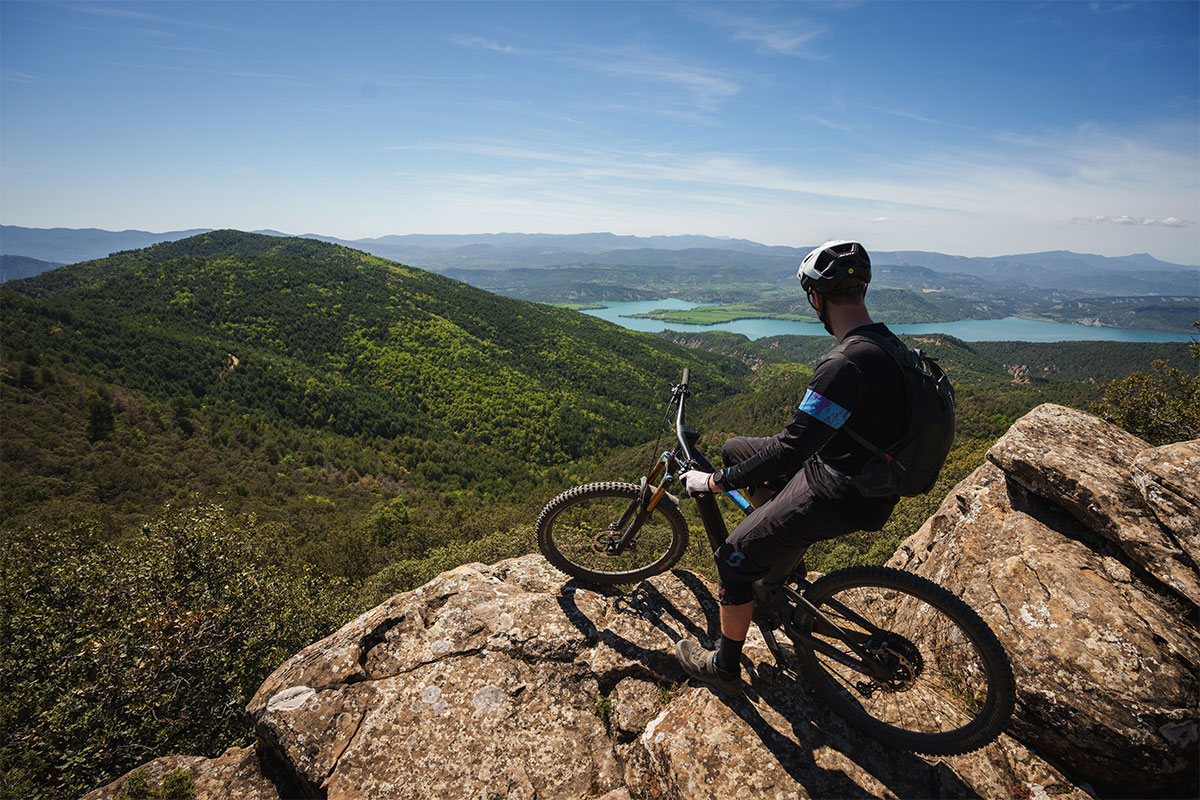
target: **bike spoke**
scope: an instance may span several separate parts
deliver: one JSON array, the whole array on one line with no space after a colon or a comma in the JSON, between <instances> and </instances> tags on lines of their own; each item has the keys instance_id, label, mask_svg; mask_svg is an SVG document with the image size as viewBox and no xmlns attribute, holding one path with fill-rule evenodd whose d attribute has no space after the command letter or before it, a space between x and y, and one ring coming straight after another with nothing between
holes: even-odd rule
<instances>
[{"instance_id":1,"label":"bike spoke","mask_svg":"<svg viewBox=\"0 0 1200 800\"><path fill-rule=\"evenodd\" d=\"M935 734L955 731L971 723L980 712L986 700L986 681L981 685L977 677L983 674L981 655L954 620L918 597L890 590L867 586L856 586L838 593L822 604L821 611L849 633L869 634L860 623L850 621L848 614L831 608L831 602L835 601L870 625L886 631L875 638L886 643L891 634L897 664L901 655L911 666L901 667L896 685L879 684L822 654L817 654L818 662L852 704L873 718L898 729L925 734ZM820 638L848 652L846 644L827 636Z\"/></svg>"},{"instance_id":2,"label":"bike spoke","mask_svg":"<svg viewBox=\"0 0 1200 800\"><path fill-rule=\"evenodd\" d=\"M652 514L637 531L631 545L620 553L613 553L606 543L620 539L620 531L613 529L629 505L628 496L617 495L612 497L599 497L575 504L565 509L555 518L551 535L555 548L572 562L585 569L610 573L629 571L654 563L667 553L672 543L673 533L669 523L659 514Z\"/></svg>"}]
</instances>

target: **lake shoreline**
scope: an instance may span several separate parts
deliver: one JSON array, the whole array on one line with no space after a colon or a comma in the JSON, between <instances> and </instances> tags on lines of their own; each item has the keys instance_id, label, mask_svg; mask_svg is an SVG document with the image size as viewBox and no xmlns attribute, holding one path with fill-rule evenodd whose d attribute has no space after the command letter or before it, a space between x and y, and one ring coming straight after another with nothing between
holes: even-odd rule
<instances>
[{"instance_id":1,"label":"lake shoreline","mask_svg":"<svg viewBox=\"0 0 1200 800\"><path fill-rule=\"evenodd\" d=\"M1193 342L1197 334L1082 325L1020 316L1005 317L921 323L885 323L897 333L920 335L941 333L966 341L1016 341L1039 342L1078 341ZM757 314L716 321L683 323L651 316L654 311L686 312L702 304L672 299L647 301L628 301L610 302L602 308L582 312L632 330L655 333L666 331L702 333L722 330L741 334L752 340L784 335L827 336L819 322L808 320L791 320Z\"/></svg>"}]
</instances>

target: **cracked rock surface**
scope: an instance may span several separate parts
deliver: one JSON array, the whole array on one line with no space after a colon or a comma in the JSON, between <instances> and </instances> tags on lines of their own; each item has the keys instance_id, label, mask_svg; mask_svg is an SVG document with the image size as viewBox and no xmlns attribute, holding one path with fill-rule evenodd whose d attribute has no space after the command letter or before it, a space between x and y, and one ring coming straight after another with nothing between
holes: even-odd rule
<instances>
[{"instance_id":1,"label":"cracked rock surface","mask_svg":"<svg viewBox=\"0 0 1200 800\"><path fill-rule=\"evenodd\" d=\"M1194 521L1200 519L1195 487L1200 484L1200 461L1177 457L1195 445L1154 448L1090 415L1056 406L1041 406L1022 419L990 450L987 462L955 488L921 529L903 543L888 565L926 576L957 594L981 614L1007 647L1017 679L1018 707L1011 733L1105 793L1125 797L1194 791L1197 762L1197 718L1200 635L1187 588L1195 581L1195 566L1172 532L1160 526L1155 516ZM1144 481L1170 511L1151 511L1134 481L1139 468Z\"/></svg>"},{"instance_id":2,"label":"cracked rock surface","mask_svg":"<svg viewBox=\"0 0 1200 800\"><path fill-rule=\"evenodd\" d=\"M1043 796L1086 798L1059 772L1008 736L970 756L936 760L890 750L848 727L793 681L778 679L760 637L753 632L746 649L753 679L747 697L726 701L702 687L687 685L672 656L673 641L685 636L712 640L717 630L716 588L690 573L665 574L645 582L629 593L602 595L577 586L537 555L489 565L466 564L411 592L399 595L288 660L262 687L249 707L261 747L270 751L302 796L337 798L713 798ZM234 787L200 797L237 795Z\"/></svg>"}]
</instances>

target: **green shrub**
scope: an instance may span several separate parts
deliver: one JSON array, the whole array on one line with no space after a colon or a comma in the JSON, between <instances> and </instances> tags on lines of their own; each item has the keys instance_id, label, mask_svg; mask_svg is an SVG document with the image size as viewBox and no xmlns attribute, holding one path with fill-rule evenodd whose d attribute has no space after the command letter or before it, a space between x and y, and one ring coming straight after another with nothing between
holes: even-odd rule
<instances>
[{"instance_id":1,"label":"green shrub","mask_svg":"<svg viewBox=\"0 0 1200 800\"><path fill-rule=\"evenodd\" d=\"M156 756L174 752L215 755L230 745L249 742L251 731L243 708L266 676L295 651L328 633L356 611L345 582L326 578L310 570L290 571L276 544L250 524L237 524L217 507L170 511L136 538L115 544L101 542L90 524L75 524L60 530L28 529L0 534L0 726L7 734L0 743L0 780L13 797L75 797Z\"/></svg>"},{"instance_id":2,"label":"green shrub","mask_svg":"<svg viewBox=\"0 0 1200 800\"><path fill-rule=\"evenodd\" d=\"M1156 446L1192 439L1200 438L1200 376L1195 368L1189 373L1171 365L1165 360L1155 360L1149 373L1138 371L1108 383L1101 402L1092 408L1093 412ZM1200 347L1193 345L1191 354L1200 368Z\"/></svg>"},{"instance_id":3,"label":"green shrub","mask_svg":"<svg viewBox=\"0 0 1200 800\"><path fill-rule=\"evenodd\" d=\"M167 774L159 787L152 789L145 769L138 769L122 782L115 795L113 800L194 800L196 793L194 778L188 770L180 769Z\"/></svg>"}]
</instances>

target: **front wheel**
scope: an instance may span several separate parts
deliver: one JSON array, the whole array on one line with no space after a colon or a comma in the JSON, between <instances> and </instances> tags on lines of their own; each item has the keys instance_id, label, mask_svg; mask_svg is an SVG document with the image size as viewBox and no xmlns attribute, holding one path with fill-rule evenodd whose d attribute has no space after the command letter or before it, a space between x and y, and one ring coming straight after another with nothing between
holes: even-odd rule
<instances>
[{"instance_id":1,"label":"front wheel","mask_svg":"<svg viewBox=\"0 0 1200 800\"><path fill-rule=\"evenodd\" d=\"M559 494L544 507L536 523L537 544L544 556L557 568L588 583L603 585L634 583L667 570L681 558L687 547L687 524L673 500L665 495L634 533L628 545L620 552L615 551L614 545L636 518L642 490L638 485L621 482L602 482L582 485Z\"/></svg>"},{"instance_id":2,"label":"front wheel","mask_svg":"<svg viewBox=\"0 0 1200 800\"><path fill-rule=\"evenodd\" d=\"M1006 728L1015 704L1015 682L1003 645L979 615L953 593L917 575L883 567L856 567L836 571L815 582L803 596L887 666L887 679L868 677L798 640L797 653L803 673L813 690L847 721L876 738L901 749L933 755L953 755L971 752L991 742ZM850 648L813 617L800 610L794 624L799 631L849 652Z\"/></svg>"}]
</instances>

